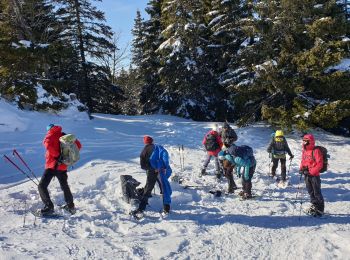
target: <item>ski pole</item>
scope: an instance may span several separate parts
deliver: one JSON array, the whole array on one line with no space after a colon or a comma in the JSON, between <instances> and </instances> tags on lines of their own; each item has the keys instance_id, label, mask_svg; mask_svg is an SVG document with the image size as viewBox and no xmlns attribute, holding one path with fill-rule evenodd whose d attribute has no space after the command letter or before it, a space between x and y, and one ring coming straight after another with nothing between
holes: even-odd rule
<instances>
[{"instance_id":1,"label":"ski pole","mask_svg":"<svg viewBox=\"0 0 350 260\"><path fill-rule=\"evenodd\" d=\"M179 144L178 148L179 154L180 166L180 170L183 171L182 166L181 153L181 147Z\"/></svg>"},{"instance_id":2,"label":"ski pole","mask_svg":"<svg viewBox=\"0 0 350 260\"><path fill-rule=\"evenodd\" d=\"M299 222L301 218L302 205L303 203L303 197L304 189L302 189L300 201L299 217ZM302 175L300 178L301 181L302 177Z\"/></svg>"},{"instance_id":3,"label":"ski pole","mask_svg":"<svg viewBox=\"0 0 350 260\"><path fill-rule=\"evenodd\" d=\"M182 145L182 171L184 171L184 165L185 167L184 160L184 145Z\"/></svg>"},{"instance_id":4,"label":"ski pole","mask_svg":"<svg viewBox=\"0 0 350 260\"><path fill-rule=\"evenodd\" d=\"M24 160L19 154L16 150L15 148L13 151L13 155L17 155L17 156L21 161L27 168L36 180L39 182L39 181L35 174L34 173L27 164Z\"/></svg>"},{"instance_id":5,"label":"ski pole","mask_svg":"<svg viewBox=\"0 0 350 260\"><path fill-rule=\"evenodd\" d=\"M39 185L25 172L14 163L8 156L4 155L5 160L6 159L16 168L29 179L37 186Z\"/></svg>"},{"instance_id":6,"label":"ski pole","mask_svg":"<svg viewBox=\"0 0 350 260\"><path fill-rule=\"evenodd\" d=\"M268 156L269 160L269 163L268 168L269 166L268 174L270 178L271 176L271 161L272 163L271 157L271 153L269 153L269 158Z\"/></svg>"},{"instance_id":7,"label":"ski pole","mask_svg":"<svg viewBox=\"0 0 350 260\"><path fill-rule=\"evenodd\" d=\"M286 175L286 177L289 176L289 172L290 172L291 165L293 158L291 158L289 164L288 169Z\"/></svg>"}]
</instances>

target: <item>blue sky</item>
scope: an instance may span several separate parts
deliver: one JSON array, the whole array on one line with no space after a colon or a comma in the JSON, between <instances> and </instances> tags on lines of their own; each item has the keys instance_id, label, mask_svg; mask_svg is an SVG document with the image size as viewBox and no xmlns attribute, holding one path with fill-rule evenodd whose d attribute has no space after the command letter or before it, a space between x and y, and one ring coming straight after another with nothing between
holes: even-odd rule
<instances>
[{"instance_id":1,"label":"blue sky","mask_svg":"<svg viewBox=\"0 0 350 260\"><path fill-rule=\"evenodd\" d=\"M134 20L136 16L136 11L140 10L143 18L148 17L144 10L149 0L104 0L101 2L94 2L93 4L97 6L98 9L104 12L107 20L107 24L112 27L113 31L121 33L120 38L119 44L119 48L122 48L132 41L132 37L131 30L134 24Z\"/></svg>"}]
</instances>

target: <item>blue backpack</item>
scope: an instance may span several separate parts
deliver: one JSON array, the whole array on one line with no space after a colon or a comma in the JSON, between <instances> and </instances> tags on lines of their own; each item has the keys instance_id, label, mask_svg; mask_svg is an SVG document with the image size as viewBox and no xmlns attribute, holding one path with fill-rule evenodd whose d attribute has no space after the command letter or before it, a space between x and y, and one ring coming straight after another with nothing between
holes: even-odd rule
<instances>
[{"instance_id":1,"label":"blue backpack","mask_svg":"<svg viewBox=\"0 0 350 260\"><path fill-rule=\"evenodd\" d=\"M166 177L169 178L172 172L169 161L169 156L168 152L163 146L159 145L154 145L154 149L149 159L150 164L153 169L158 169L156 170L162 169L166 169Z\"/></svg>"},{"instance_id":2,"label":"blue backpack","mask_svg":"<svg viewBox=\"0 0 350 260\"><path fill-rule=\"evenodd\" d=\"M244 145L240 146L233 146L231 150L231 146L229 150L229 151L233 156L238 157L239 157L246 160L246 159L250 159L250 158L254 157L253 150L250 146Z\"/></svg>"}]
</instances>

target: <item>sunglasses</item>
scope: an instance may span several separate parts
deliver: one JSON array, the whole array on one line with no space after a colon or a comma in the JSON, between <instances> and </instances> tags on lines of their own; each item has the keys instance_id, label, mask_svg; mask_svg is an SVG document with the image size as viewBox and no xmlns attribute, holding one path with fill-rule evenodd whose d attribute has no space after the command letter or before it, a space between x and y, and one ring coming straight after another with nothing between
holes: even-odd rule
<instances>
[{"instance_id":1,"label":"sunglasses","mask_svg":"<svg viewBox=\"0 0 350 260\"><path fill-rule=\"evenodd\" d=\"M309 140L303 140L304 143L309 143Z\"/></svg>"}]
</instances>

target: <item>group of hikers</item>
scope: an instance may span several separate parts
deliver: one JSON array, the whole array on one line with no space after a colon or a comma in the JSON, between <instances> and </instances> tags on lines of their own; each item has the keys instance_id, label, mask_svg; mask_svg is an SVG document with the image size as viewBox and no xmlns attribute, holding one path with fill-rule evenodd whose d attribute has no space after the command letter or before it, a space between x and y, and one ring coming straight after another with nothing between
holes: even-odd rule
<instances>
[{"instance_id":1,"label":"group of hikers","mask_svg":"<svg viewBox=\"0 0 350 260\"><path fill-rule=\"evenodd\" d=\"M219 178L223 175L228 179L228 193L233 193L238 188L233 177L233 171L242 180L242 190L238 194L244 199L248 199L252 198L252 179L256 166L256 161L251 147L246 145L236 145L237 135L233 128L226 121L221 129L214 129L206 133L202 142L205 148L206 156L200 172L200 176L206 175L208 166L212 158L214 158L216 172L216 177ZM167 215L170 211L172 189L169 181L172 171L170 165L169 154L163 146L155 144L151 136L145 135L143 138L144 147L140 155L140 165L142 169L146 171L147 176L144 188L140 189L138 204L135 210L131 210L130 214L138 219L142 217L155 184L158 182L162 194L163 202L163 209L161 214ZM60 146L60 138L66 134L62 132L62 127L51 124L47 126L47 133L44 139L43 143L46 149L46 156L45 170L38 186L40 197L45 206L39 211L42 215L54 213L54 206L50 198L48 191L48 186L53 177L57 178L63 191L66 204L63 208L73 214L76 212L72 194L67 181L67 165L62 160ZM320 149L315 149L315 140L313 134L305 134L303 138L301 163L299 169L299 174L304 177L307 190L310 196L311 206L307 212L314 216L321 216L324 211L324 202L321 190L321 185L320 174L324 164L324 158ZM274 134L267 148L267 152L271 155L272 165L270 176L276 177L276 171L279 161L281 164L281 182L287 181L286 170L286 154L288 154L290 159L294 157L285 138L282 130L277 130ZM74 142L79 151L82 146L77 138Z\"/></svg>"},{"instance_id":2,"label":"group of hikers","mask_svg":"<svg viewBox=\"0 0 350 260\"><path fill-rule=\"evenodd\" d=\"M202 142L207 153L202 167L200 172L200 176L205 175L207 167L211 159L214 157L216 173L216 177L219 178L223 175L228 179L228 193L233 193L237 186L233 178L233 171L235 171L237 177L241 178L242 184L242 190L238 193L244 199L252 199L252 179L256 166L256 161L251 147L246 145L237 146L235 143L237 140L237 135L226 121L221 130L217 129L210 130L204 137ZM325 157L321 148L315 146L315 140L313 134L305 134L303 137L301 162L299 169L300 177L304 176L306 187L310 197L311 206L307 211L308 214L315 216L321 216L324 212L324 201L321 190L321 185L320 172L324 170L325 164ZM276 178L276 170L280 161L281 167L281 178L277 178L280 184L285 187L287 179L286 155L288 154L291 161L294 157L282 130L277 130L272 136L269 144L267 148L272 164L269 174L271 178Z\"/></svg>"}]
</instances>

